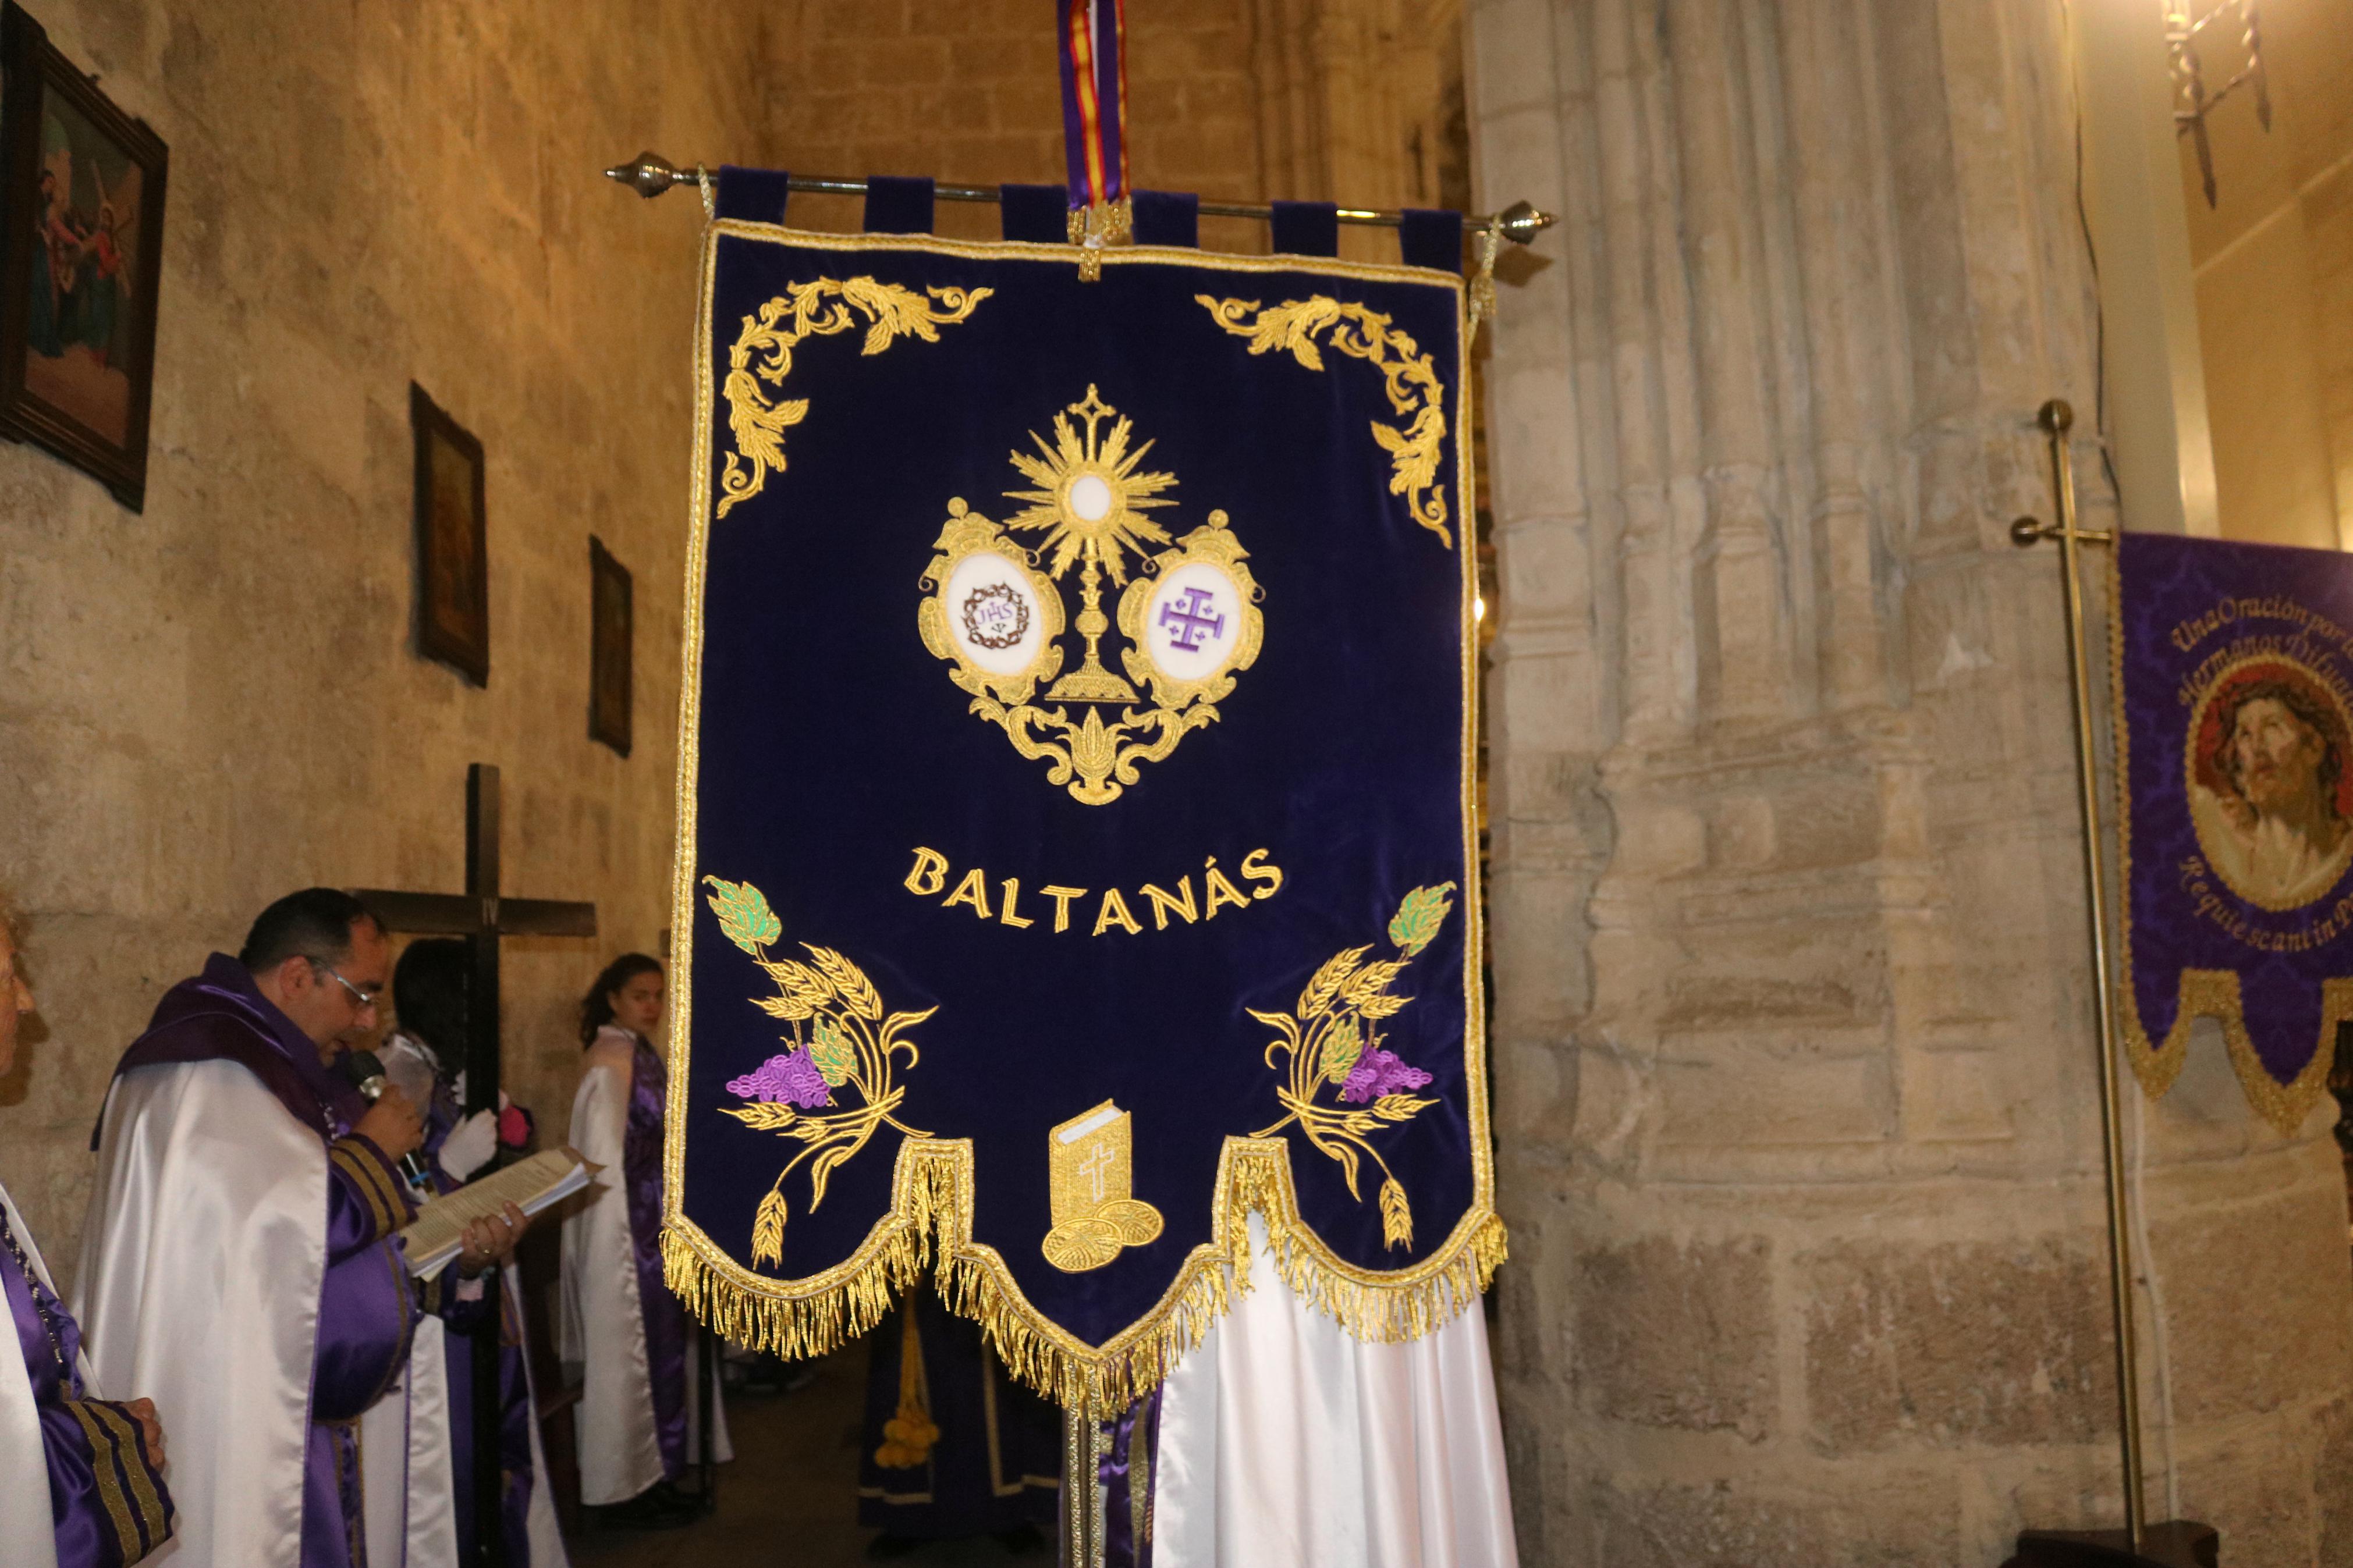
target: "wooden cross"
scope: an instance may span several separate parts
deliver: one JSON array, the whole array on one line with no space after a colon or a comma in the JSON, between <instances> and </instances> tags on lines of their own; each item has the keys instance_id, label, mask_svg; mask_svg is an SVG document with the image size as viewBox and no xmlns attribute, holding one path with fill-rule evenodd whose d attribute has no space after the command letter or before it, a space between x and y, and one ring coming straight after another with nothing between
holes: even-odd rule
<instances>
[{"instance_id":1,"label":"wooden cross","mask_svg":"<svg viewBox=\"0 0 2353 1568\"><path fill-rule=\"evenodd\" d=\"M594 937L596 933L596 906L588 903L500 897L500 785L497 767L475 763L468 769L466 891L463 895L354 889L390 932L464 937L471 962L468 1005L469 1034L465 1058L467 1110L497 1110L500 1086L500 937L522 934ZM498 1360L501 1321L499 1270L485 1272L486 1325L473 1336L474 1563L485 1568L504 1568L501 1389Z\"/></svg>"}]
</instances>

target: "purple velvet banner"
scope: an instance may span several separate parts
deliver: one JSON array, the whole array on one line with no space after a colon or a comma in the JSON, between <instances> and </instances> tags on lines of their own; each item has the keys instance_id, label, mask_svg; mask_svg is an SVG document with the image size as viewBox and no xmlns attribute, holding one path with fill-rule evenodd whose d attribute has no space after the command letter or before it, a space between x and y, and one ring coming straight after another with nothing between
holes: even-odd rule
<instances>
[{"instance_id":1,"label":"purple velvet banner","mask_svg":"<svg viewBox=\"0 0 2353 1568\"><path fill-rule=\"evenodd\" d=\"M2162 1094L2179 1072L2193 1016L2217 1018L2249 1099L2274 1124L2292 1130L2325 1094L2337 1026L2353 1010L2353 558L2337 552L2122 532L2117 540L2114 670L2122 853L2124 978L2120 996L2128 1055L2146 1089Z\"/></svg>"}]
</instances>

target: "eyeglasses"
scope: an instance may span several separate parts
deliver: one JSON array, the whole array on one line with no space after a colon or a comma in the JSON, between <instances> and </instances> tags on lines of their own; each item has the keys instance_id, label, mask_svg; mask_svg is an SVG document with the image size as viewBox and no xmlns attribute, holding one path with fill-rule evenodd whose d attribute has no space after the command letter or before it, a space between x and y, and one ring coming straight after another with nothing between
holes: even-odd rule
<instances>
[{"instance_id":1,"label":"eyeglasses","mask_svg":"<svg viewBox=\"0 0 2353 1568\"><path fill-rule=\"evenodd\" d=\"M332 978L351 994L358 1009L363 1012L376 1009L380 1005L378 995L363 990L340 974L333 967L315 959L310 961L314 970Z\"/></svg>"}]
</instances>

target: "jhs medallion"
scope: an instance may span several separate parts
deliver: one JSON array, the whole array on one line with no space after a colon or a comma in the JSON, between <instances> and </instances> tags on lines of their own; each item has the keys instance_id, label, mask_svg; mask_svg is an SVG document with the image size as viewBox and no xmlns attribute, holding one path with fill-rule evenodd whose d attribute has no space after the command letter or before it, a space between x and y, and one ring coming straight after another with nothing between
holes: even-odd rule
<instances>
[{"instance_id":1,"label":"jhs medallion","mask_svg":"<svg viewBox=\"0 0 2353 1568\"><path fill-rule=\"evenodd\" d=\"M1086 805L1106 805L1139 781L1138 765L1167 758L1185 735L1219 719L1217 706L1257 657L1263 630L1257 586L1223 510L1210 510L1205 524L1176 540L1145 513L1176 503L1160 493L1176 485L1173 473L1137 471L1151 442L1128 451L1133 423L1122 416L1104 434L1102 422L1116 414L1091 384L1086 397L1053 418L1053 445L1033 432L1037 453L1013 452L1010 461L1037 488L1005 492L1027 506L1000 527L953 498L934 559L919 582L931 591L919 607L918 626L927 649L955 666L949 678L973 698L969 710L1003 728L1021 756L1050 762L1048 779ZM1079 667L1066 671L1064 581L1075 565L1081 608L1067 623L1082 639ZM1106 581L1121 593L1116 610L1120 674L1104 666L1103 642L1114 627L1102 603ZM1024 549L1008 531L1039 533L1036 549Z\"/></svg>"}]
</instances>

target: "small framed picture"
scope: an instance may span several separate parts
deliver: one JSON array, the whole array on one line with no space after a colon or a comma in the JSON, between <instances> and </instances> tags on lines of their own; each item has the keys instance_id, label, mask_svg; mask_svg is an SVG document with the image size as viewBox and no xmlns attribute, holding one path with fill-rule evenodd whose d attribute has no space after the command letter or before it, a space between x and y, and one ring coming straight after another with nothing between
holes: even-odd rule
<instances>
[{"instance_id":1,"label":"small framed picture","mask_svg":"<svg viewBox=\"0 0 2353 1568\"><path fill-rule=\"evenodd\" d=\"M39 445L103 482L125 507L139 511L143 502L168 150L145 124L124 114L56 48L35 20L11 2L0 9L0 435Z\"/></svg>"},{"instance_id":2,"label":"small framed picture","mask_svg":"<svg viewBox=\"0 0 2353 1568\"><path fill-rule=\"evenodd\" d=\"M421 656L448 664L477 685L486 685L490 671L484 456L482 444L412 383L411 409L415 449L414 509L417 559L417 648Z\"/></svg>"},{"instance_id":3,"label":"small framed picture","mask_svg":"<svg viewBox=\"0 0 2353 1568\"><path fill-rule=\"evenodd\" d=\"M626 757L630 752L633 664L632 578L594 535L590 540L592 621L589 736Z\"/></svg>"}]
</instances>

